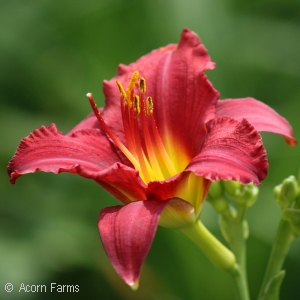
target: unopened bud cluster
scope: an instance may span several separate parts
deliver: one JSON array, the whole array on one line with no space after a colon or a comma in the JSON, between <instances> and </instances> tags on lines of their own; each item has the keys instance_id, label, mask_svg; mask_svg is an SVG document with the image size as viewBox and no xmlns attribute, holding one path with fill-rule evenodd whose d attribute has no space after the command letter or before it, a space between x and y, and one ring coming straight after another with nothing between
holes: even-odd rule
<instances>
[{"instance_id":1,"label":"unopened bud cluster","mask_svg":"<svg viewBox=\"0 0 300 300\"><path fill-rule=\"evenodd\" d=\"M212 204L214 208L217 212L222 214L228 208L229 204L227 198L225 197L225 193L231 197L236 203L238 205L249 207L253 205L257 199L259 191L258 187L251 183L247 185L244 185L236 181L224 181L220 182L213 182L209 190L208 198L207 200Z\"/></svg>"},{"instance_id":2,"label":"unopened bud cluster","mask_svg":"<svg viewBox=\"0 0 300 300\"><path fill-rule=\"evenodd\" d=\"M232 181L224 181L223 183L225 190L233 199L238 205L244 205L248 207L252 206L255 202L257 199L259 191L258 187L251 183L247 185L242 185L241 183Z\"/></svg>"}]
</instances>

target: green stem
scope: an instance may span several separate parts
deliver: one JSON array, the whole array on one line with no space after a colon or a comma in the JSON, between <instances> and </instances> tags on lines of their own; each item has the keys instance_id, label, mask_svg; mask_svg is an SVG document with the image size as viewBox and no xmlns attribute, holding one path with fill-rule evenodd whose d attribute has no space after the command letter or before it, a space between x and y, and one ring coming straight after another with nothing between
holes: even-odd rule
<instances>
[{"instance_id":1,"label":"green stem","mask_svg":"<svg viewBox=\"0 0 300 300\"><path fill-rule=\"evenodd\" d=\"M231 251L222 244L219 240L214 237L202 223L199 219L197 222L190 226L179 229L183 233L193 241L204 253L212 262L218 269L230 272L236 268L236 261L235 257Z\"/></svg>"},{"instance_id":2,"label":"green stem","mask_svg":"<svg viewBox=\"0 0 300 300\"><path fill-rule=\"evenodd\" d=\"M249 300L247 284L244 274L245 273L236 262L236 258L234 254L217 239L210 233L200 221L197 221L194 225L180 229L180 231L190 238L204 253L212 262L218 269L228 272L233 277L237 291L238 297L239 300Z\"/></svg>"},{"instance_id":3,"label":"green stem","mask_svg":"<svg viewBox=\"0 0 300 300\"><path fill-rule=\"evenodd\" d=\"M233 278L235 283L238 296L238 299L250 299L248 287L247 275L246 268L246 244L245 229L246 231L244 222L247 209L247 207L239 204L237 214L238 215L234 216L230 213L226 213L222 215L226 222L228 227L228 234L229 238L228 241L231 249L235 256L238 267L239 274L233 274Z\"/></svg>"},{"instance_id":4,"label":"green stem","mask_svg":"<svg viewBox=\"0 0 300 300\"><path fill-rule=\"evenodd\" d=\"M278 228L274 243L271 252L269 259L268 264L266 271L260 291L258 298L260 300L263 298L266 288L271 279L281 271L284 262L289 250L292 243L295 239L295 236L292 231L288 222L282 219L281 218Z\"/></svg>"}]
</instances>

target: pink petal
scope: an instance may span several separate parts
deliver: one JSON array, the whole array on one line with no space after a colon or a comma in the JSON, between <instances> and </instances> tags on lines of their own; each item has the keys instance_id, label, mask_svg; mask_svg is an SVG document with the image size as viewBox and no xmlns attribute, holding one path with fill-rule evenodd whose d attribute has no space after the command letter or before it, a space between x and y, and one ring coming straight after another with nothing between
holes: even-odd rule
<instances>
[{"instance_id":1,"label":"pink petal","mask_svg":"<svg viewBox=\"0 0 300 300\"><path fill-rule=\"evenodd\" d=\"M188 175L188 173L184 173L182 172L170 178L163 181L153 181L149 182L146 190L147 198L147 199L151 200L152 199L158 199L158 198L162 200L172 198L177 196L176 194L179 189L183 186L185 186ZM186 200L188 199L183 199Z\"/></svg>"},{"instance_id":2,"label":"pink petal","mask_svg":"<svg viewBox=\"0 0 300 300\"><path fill-rule=\"evenodd\" d=\"M225 180L237 180L244 184L253 182L260 185L260 181L264 179L267 173L268 164L265 150L260 136L251 124L245 119L240 122L228 117L221 117L211 121L208 125L209 132L199 155L194 158L186 169L188 171L192 171L196 174L204 177L212 181L224 179Z\"/></svg>"},{"instance_id":3,"label":"pink petal","mask_svg":"<svg viewBox=\"0 0 300 300\"><path fill-rule=\"evenodd\" d=\"M292 145L293 146L297 144L297 142L293 137L293 133L292 128L287 120L281 116L274 110L265 104L259 101L252 98L245 98L241 99L230 99L222 100L218 101L216 113L217 116L229 116L235 119L240 120L243 118L247 119L251 125L253 125L257 131L265 131L274 133L282 135L285 139L288 145Z\"/></svg>"},{"instance_id":4,"label":"pink petal","mask_svg":"<svg viewBox=\"0 0 300 300\"><path fill-rule=\"evenodd\" d=\"M117 206L105 208L100 212L98 226L101 239L105 250L114 268L121 278L129 285L133 286L138 282L141 268L152 243L157 227L160 215L169 201L150 200L148 201L139 201L133 202L124 206Z\"/></svg>"},{"instance_id":5,"label":"pink petal","mask_svg":"<svg viewBox=\"0 0 300 300\"><path fill-rule=\"evenodd\" d=\"M13 158L10 162L8 168L8 172L11 177L11 182L14 183L17 177L23 174L39 171L59 173L62 170L76 173L76 166L81 165L95 172L106 168L119 160L110 144L105 136L101 135L99 130L91 130L88 132L84 132L77 138L67 137L58 132L54 123L47 127L43 126L33 132L27 137L22 140Z\"/></svg>"},{"instance_id":6,"label":"pink petal","mask_svg":"<svg viewBox=\"0 0 300 300\"><path fill-rule=\"evenodd\" d=\"M121 122L114 122L115 119L121 120L121 115L119 107L119 91L115 82L117 79L126 87L133 72L136 70L146 79L147 87L146 96L152 96L154 103L154 112L157 125L167 148L174 144L173 138L184 150L191 158L197 154L202 143L202 139L206 132L205 126L205 122L214 117L215 111L215 107L219 94L212 86L203 73L204 70L211 69L215 66L211 61L207 51L196 34L186 29L182 32L181 38L178 45L169 45L154 51L140 58L137 62L133 63L128 66L122 65L119 66L117 76L110 81L105 81L103 87L106 98L106 105L103 111L103 117L113 130L115 132L122 132L122 126ZM172 140L170 144L165 142Z\"/></svg>"},{"instance_id":7,"label":"pink petal","mask_svg":"<svg viewBox=\"0 0 300 300\"><path fill-rule=\"evenodd\" d=\"M147 187L145 183L141 179L139 176L139 172L132 168L119 163L116 163L109 168L99 172L91 172L85 169L79 169L78 174L84 177L88 178L93 179L98 183L111 194L116 198L124 203L128 203L132 201L138 200L142 200L147 199L145 191Z\"/></svg>"},{"instance_id":8,"label":"pink petal","mask_svg":"<svg viewBox=\"0 0 300 300\"><path fill-rule=\"evenodd\" d=\"M87 178L93 179L114 195L120 200L125 203L129 202L135 199L145 199L145 185L138 176L138 172L131 167L120 163L122 159L115 150L115 148L101 132L99 129L89 129L75 132L72 136L65 136L58 132L55 125L53 124L48 127L44 126L36 130L27 137L22 140L14 156L8 166L8 173L11 178L11 183L15 183L16 179L21 175L38 171L59 173L64 172L74 173Z\"/></svg>"}]
</instances>

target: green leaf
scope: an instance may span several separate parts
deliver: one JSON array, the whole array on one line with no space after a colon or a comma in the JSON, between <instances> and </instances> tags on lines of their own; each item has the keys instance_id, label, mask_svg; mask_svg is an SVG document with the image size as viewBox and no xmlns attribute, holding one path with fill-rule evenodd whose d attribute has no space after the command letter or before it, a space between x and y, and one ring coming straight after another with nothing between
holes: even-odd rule
<instances>
[{"instance_id":1,"label":"green leaf","mask_svg":"<svg viewBox=\"0 0 300 300\"><path fill-rule=\"evenodd\" d=\"M266 287L266 288L263 299L261 300L278 300L280 299L279 296L281 284L285 275L285 271L283 270L282 270L269 281Z\"/></svg>"}]
</instances>

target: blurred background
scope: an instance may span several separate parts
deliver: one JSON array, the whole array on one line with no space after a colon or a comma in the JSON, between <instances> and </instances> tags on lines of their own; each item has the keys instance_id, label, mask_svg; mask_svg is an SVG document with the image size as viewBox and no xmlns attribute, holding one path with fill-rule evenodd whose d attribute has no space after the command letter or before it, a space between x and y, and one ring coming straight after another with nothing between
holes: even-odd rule
<instances>
[{"instance_id":1,"label":"blurred background","mask_svg":"<svg viewBox=\"0 0 300 300\"><path fill-rule=\"evenodd\" d=\"M187 27L199 35L218 67L206 74L221 94L221 99L251 96L268 104L289 120L294 129L295 137L300 141L300 2L296 0L249 0L245 1L231 0L152 0L138 1L112 0L66 1L51 0L1 0L0 5L0 164L0 299L76 299L80 297L104 299L186 300L193 299L234 299L234 288L230 277L217 270L189 240L178 232L159 227L153 244L142 270L139 290L133 293L117 276L105 254L98 235L97 224L98 212L105 207L119 203L92 181L69 174L58 175L37 173L20 178L16 185L10 185L6 167L21 139L40 126L54 123L65 133L92 111L85 96L87 92L92 92L99 105L103 106L102 81L114 77L118 63L127 64L158 47L178 42L182 28ZM289 175L298 175L300 147L287 147L281 137L263 133L264 142L270 162L269 174L261 187L258 201L249 211L250 237L248 241L248 274L253 300L257 295L281 212L273 200L273 187ZM293 244L285 265L287 272L282 288L282 299L300 299L300 240ZM201 217L205 225L221 240L217 217L210 204L206 203ZM50 283L79 285L80 293L49 293ZM33 293L17 292L21 284L46 284L48 293ZM6 282L14 283L15 290L9 294L3 290Z\"/></svg>"}]
</instances>

